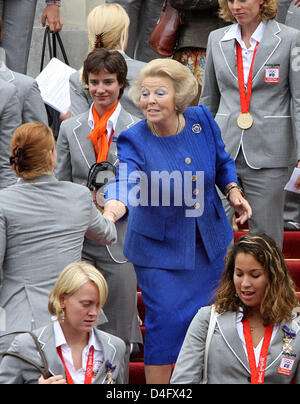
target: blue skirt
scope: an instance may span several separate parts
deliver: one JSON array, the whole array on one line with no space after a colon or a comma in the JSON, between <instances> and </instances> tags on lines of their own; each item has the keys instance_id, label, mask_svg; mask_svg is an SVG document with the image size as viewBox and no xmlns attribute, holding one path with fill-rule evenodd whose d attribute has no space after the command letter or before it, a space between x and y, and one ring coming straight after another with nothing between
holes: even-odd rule
<instances>
[{"instance_id":1,"label":"blue skirt","mask_svg":"<svg viewBox=\"0 0 300 404\"><path fill-rule=\"evenodd\" d=\"M224 267L224 261L225 253L212 263L208 262L208 258L202 248L197 248L196 255L196 264L194 270L173 270L135 266L138 284L142 292L143 300L145 307L145 327L146 329L144 351L144 363L147 365L164 365L176 363L177 358L190 323L197 312L201 307L210 304L214 297L216 289Z\"/></svg>"}]
</instances>

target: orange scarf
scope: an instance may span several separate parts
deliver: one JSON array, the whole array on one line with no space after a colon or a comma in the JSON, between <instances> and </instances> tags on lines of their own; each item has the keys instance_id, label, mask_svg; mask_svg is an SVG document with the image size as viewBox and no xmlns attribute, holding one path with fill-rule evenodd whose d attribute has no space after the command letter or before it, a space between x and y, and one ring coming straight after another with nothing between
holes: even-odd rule
<instances>
[{"instance_id":1,"label":"orange scarf","mask_svg":"<svg viewBox=\"0 0 300 404\"><path fill-rule=\"evenodd\" d=\"M117 108L119 101L100 118L93 104L92 110L94 122L94 129L86 139L91 140L95 151L97 163L108 160L107 158L109 147L109 143L107 137L107 124L108 120Z\"/></svg>"}]
</instances>

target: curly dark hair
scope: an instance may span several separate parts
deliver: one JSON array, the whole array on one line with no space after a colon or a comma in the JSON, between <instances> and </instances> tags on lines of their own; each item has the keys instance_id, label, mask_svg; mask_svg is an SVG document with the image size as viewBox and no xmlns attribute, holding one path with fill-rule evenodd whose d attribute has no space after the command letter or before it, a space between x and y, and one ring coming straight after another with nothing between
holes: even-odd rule
<instances>
[{"instance_id":1,"label":"curly dark hair","mask_svg":"<svg viewBox=\"0 0 300 404\"><path fill-rule=\"evenodd\" d=\"M241 306L245 315L249 312L248 307L243 304L236 293L233 279L235 267L236 256L240 253L250 254L264 267L267 272L269 281L262 301L260 311L265 325L288 321L292 319L292 310L300 305L296 293L295 285L289 274L282 251L277 246L273 239L265 234L258 234L256 235L243 235L236 244L228 251L225 262L225 268L217 290L215 306L218 313L229 311L237 312Z\"/></svg>"}]
</instances>

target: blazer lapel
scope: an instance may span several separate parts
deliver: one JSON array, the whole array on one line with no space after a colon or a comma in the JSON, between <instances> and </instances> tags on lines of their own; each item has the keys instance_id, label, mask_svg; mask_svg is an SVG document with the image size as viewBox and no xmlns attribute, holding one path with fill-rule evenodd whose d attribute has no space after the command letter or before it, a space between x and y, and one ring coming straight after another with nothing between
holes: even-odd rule
<instances>
[{"instance_id":1,"label":"blazer lapel","mask_svg":"<svg viewBox=\"0 0 300 404\"><path fill-rule=\"evenodd\" d=\"M63 365L58 355L56 348L54 331L52 323L50 325L44 328L41 333L38 337L42 349L45 353L46 359L47 357L49 371L54 375L65 375L65 370Z\"/></svg>"},{"instance_id":2,"label":"blazer lapel","mask_svg":"<svg viewBox=\"0 0 300 404\"><path fill-rule=\"evenodd\" d=\"M274 338L271 343L268 353L267 358L267 362L266 369L268 369L268 367L272 366L275 361L279 359L282 355L284 356L283 346L284 344L284 340L285 335L282 328L286 324L288 328L292 330L297 334L299 331L299 327L297 323L295 322L289 322L287 323L281 323ZM294 341L294 340L291 340L290 344L293 351ZM296 352L292 352L290 353L294 353Z\"/></svg>"},{"instance_id":3,"label":"blazer lapel","mask_svg":"<svg viewBox=\"0 0 300 404\"><path fill-rule=\"evenodd\" d=\"M278 34L281 30L279 24L274 20L268 20L263 37L257 49L257 50L253 66L253 77L252 82L254 83L259 73L260 72L276 50L282 40Z\"/></svg>"},{"instance_id":4,"label":"blazer lapel","mask_svg":"<svg viewBox=\"0 0 300 404\"><path fill-rule=\"evenodd\" d=\"M87 139L87 138L91 132L91 129L88 124L88 120L89 112L87 112L79 117L76 121L77 125L73 129L74 138L78 146L81 155L84 160L89 168L96 162L95 156L95 152L91 140Z\"/></svg>"},{"instance_id":5,"label":"blazer lapel","mask_svg":"<svg viewBox=\"0 0 300 404\"><path fill-rule=\"evenodd\" d=\"M120 133L128 129L135 124L135 122L132 117L132 115L128 113L121 107L120 115L119 116L110 146L107 160L112 164L114 165L116 163L117 157L117 140Z\"/></svg>"},{"instance_id":6,"label":"blazer lapel","mask_svg":"<svg viewBox=\"0 0 300 404\"><path fill-rule=\"evenodd\" d=\"M224 68L227 67L232 77L236 80L238 80L237 71L236 53L235 48L235 41L236 40L233 39L225 41L220 40L219 44L221 51L222 54L224 58L224 62L225 62Z\"/></svg>"},{"instance_id":7,"label":"blazer lapel","mask_svg":"<svg viewBox=\"0 0 300 404\"><path fill-rule=\"evenodd\" d=\"M217 317L217 323L223 338L225 342L229 348L239 361L250 374L248 359L247 357L240 338L237 331L236 326L236 313L230 312L226 312Z\"/></svg>"},{"instance_id":8,"label":"blazer lapel","mask_svg":"<svg viewBox=\"0 0 300 404\"><path fill-rule=\"evenodd\" d=\"M121 107L120 115L119 116L116 127L114 135L115 136L117 137L122 131L124 131L128 129L135 124L135 122L131 114L130 114Z\"/></svg>"},{"instance_id":9,"label":"blazer lapel","mask_svg":"<svg viewBox=\"0 0 300 404\"><path fill-rule=\"evenodd\" d=\"M117 364L119 368L120 367L120 363L115 363L116 351L116 350L115 346L111 343L111 339L109 335L109 334L104 333L94 328L96 337L100 342L102 346L103 351L104 361L99 370L95 379L94 384L105 384L107 380L108 374L106 366L107 360L114 368ZM116 381L116 374L112 373L112 379ZM115 371L118 373L119 369Z\"/></svg>"},{"instance_id":10,"label":"blazer lapel","mask_svg":"<svg viewBox=\"0 0 300 404\"><path fill-rule=\"evenodd\" d=\"M0 74L0 78L8 82L13 82L15 80L15 76L13 72L7 68L8 67L4 64L2 64Z\"/></svg>"}]
</instances>

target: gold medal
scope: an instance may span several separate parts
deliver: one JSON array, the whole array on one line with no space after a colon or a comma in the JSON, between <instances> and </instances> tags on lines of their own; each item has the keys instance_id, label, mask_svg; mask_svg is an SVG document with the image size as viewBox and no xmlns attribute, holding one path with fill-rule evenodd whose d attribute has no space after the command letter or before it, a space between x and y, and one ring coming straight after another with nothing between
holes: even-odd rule
<instances>
[{"instance_id":1,"label":"gold medal","mask_svg":"<svg viewBox=\"0 0 300 404\"><path fill-rule=\"evenodd\" d=\"M240 128L244 130L248 129L252 126L253 122L253 119L249 112L245 113L240 113L237 119L237 123L239 127Z\"/></svg>"}]
</instances>

